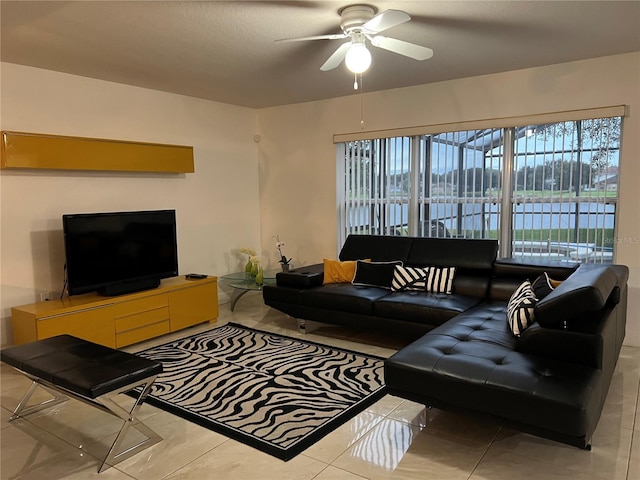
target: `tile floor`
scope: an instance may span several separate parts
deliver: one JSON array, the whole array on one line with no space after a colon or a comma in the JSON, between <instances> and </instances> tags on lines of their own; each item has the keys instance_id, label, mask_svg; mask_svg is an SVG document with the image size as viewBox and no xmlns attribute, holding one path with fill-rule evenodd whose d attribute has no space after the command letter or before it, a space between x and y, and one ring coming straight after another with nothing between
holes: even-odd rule
<instances>
[{"instance_id":1,"label":"tile floor","mask_svg":"<svg viewBox=\"0 0 640 480\"><path fill-rule=\"evenodd\" d=\"M279 480L447 479L509 479L635 480L640 479L640 407L638 401L640 382L640 348L624 347L593 442L593 450L589 452L477 421L471 418L437 410L427 410L421 405L388 395L289 462L282 461L148 405L142 406L141 417L165 439L160 443L100 474L97 469L121 423L112 416L73 400L10 423L8 417L28 384L28 380L6 365L0 365L1 430L0 470L2 479L116 479ZM409 340L382 334L363 334L338 327L309 322L307 339L387 357ZM294 336L299 336L295 321L263 305L259 294L247 294L232 313L227 305L221 305L218 325L231 321L258 328ZM134 351L206 329L211 325L204 325L128 348Z\"/></svg>"}]
</instances>

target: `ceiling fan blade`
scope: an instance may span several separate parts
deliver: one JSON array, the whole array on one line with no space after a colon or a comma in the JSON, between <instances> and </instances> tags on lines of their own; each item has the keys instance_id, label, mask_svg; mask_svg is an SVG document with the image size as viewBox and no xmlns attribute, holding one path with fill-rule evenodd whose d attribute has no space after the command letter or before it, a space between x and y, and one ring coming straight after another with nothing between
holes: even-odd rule
<instances>
[{"instance_id":1,"label":"ceiling fan blade","mask_svg":"<svg viewBox=\"0 0 640 480\"><path fill-rule=\"evenodd\" d=\"M411 20L411 17L404 11L389 9L377 15L362 25L362 27L366 33L375 34Z\"/></svg>"},{"instance_id":2,"label":"ceiling fan blade","mask_svg":"<svg viewBox=\"0 0 640 480\"><path fill-rule=\"evenodd\" d=\"M434 53L432 49L426 47L389 37L379 36L375 36L370 40L373 46L394 52L420 61L428 59L432 57Z\"/></svg>"},{"instance_id":3,"label":"ceiling fan blade","mask_svg":"<svg viewBox=\"0 0 640 480\"><path fill-rule=\"evenodd\" d=\"M342 44L327 60L320 68L323 71L328 71L333 69L339 66L344 59L348 50L351 45L350 41Z\"/></svg>"},{"instance_id":4,"label":"ceiling fan blade","mask_svg":"<svg viewBox=\"0 0 640 480\"><path fill-rule=\"evenodd\" d=\"M274 41L278 43L285 42L292 42L314 40L331 40L347 38L349 34L341 33L339 34L334 34L311 36L306 37L288 38L278 39Z\"/></svg>"}]
</instances>

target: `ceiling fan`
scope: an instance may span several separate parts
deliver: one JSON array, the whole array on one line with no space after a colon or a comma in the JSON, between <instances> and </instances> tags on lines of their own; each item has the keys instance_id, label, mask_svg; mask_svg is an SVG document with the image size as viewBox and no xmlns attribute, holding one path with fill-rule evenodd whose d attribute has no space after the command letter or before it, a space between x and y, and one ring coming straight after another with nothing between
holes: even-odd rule
<instances>
[{"instance_id":1,"label":"ceiling fan","mask_svg":"<svg viewBox=\"0 0 640 480\"><path fill-rule=\"evenodd\" d=\"M331 40L349 38L349 41L340 45L321 67L321 71L328 71L338 67L343 60L349 70L356 74L366 71L371 63L371 55L365 44L368 39L372 46L380 48L421 61L431 58L434 52L430 48L393 38L377 34L412 19L405 11L390 9L377 14L377 9L371 5L357 5L346 6L338 12L341 18L340 26L342 33L275 40L279 42L288 42L326 39Z\"/></svg>"}]
</instances>

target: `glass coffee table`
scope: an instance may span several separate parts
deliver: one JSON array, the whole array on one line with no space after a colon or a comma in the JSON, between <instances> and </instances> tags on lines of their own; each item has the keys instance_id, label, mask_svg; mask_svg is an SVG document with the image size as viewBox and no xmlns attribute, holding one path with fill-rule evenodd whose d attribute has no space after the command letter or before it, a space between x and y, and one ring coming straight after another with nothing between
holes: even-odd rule
<instances>
[{"instance_id":1,"label":"glass coffee table","mask_svg":"<svg viewBox=\"0 0 640 480\"><path fill-rule=\"evenodd\" d=\"M220 278L226 282L233 290L231 297L230 310L233 311L238 300L246 293L252 291L262 291L263 285L270 285L274 285L276 282L276 274L282 270L279 269L272 270L264 270L263 284L258 286L255 281L255 277L252 277L245 272L239 272L223 275Z\"/></svg>"}]
</instances>

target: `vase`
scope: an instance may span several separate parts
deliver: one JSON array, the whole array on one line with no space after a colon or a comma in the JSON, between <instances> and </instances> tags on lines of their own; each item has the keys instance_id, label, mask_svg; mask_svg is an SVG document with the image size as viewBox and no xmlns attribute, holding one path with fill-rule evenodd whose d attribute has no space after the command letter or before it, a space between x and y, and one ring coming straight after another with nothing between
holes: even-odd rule
<instances>
[{"instance_id":1,"label":"vase","mask_svg":"<svg viewBox=\"0 0 640 480\"><path fill-rule=\"evenodd\" d=\"M247 277L250 277L251 275L252 268L253 264L249 259L247 263L245 266L245 273Z\"/></svg>"},{"instance_id":2,"label":"vase","mask_svg":"<svg viewBox=\"0 0 640 480\"><path fill-rule=\"evenodd\" d=\"M263 269L261 266L258 270L257 275L256 273L255 281L258 286L262 286L264 281L264 274Z\"/></svg>"},{"instance_id":3,"label":"vase","mask_svg":"<svg viewBox=\"0 0 640 480\"><path fill-rule=\"evenodd\" d=\"M252 263L250 272L251 276L255 278L258 273L259 269L259 266L257 262L256 263Z\"/></svg>"},{"instance_id":4,"label":"vase","mask_svg":"<svg viewBox=\"0 0 640 480\"><path fill-rule=\"evenodd\" d=\"M283 264L285 263L281 264L282 270L284 272L288 272L290 269L290 264Z\"/></svg>"}]
</instances>

